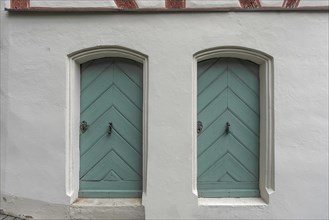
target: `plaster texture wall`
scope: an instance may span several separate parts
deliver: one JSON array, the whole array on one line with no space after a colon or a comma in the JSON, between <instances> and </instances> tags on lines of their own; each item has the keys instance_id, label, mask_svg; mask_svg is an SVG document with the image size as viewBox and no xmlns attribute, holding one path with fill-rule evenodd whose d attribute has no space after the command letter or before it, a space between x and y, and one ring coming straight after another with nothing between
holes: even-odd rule
<instances>
[{"instance_id":1,"label":"plaster texture wall","mask_svg":"<svg viewBox=\"0 0 329 220\"><path fill-rule=\"evenodd\" d=\"M4 211L40 219L87 218L207 219L328 219L328 23L328 13L281 13L277 12L253 13L119 14L112 13L38 14L10 14L4 11L2 2L1 9L1 207ZM198 205L198 199L192 192L192 78L193 54L204 49L228 45L246 47L265 52L274 57L275 137L275 177L276 187L268 205L262 203L215 205ZM110 201L99 204L82 204L70 205L70 198L66 193L66 169L67 117L67 55L78 50L103 45L118 45L138 51L148 56L149 86L148 150L147 167L147 190L142 202L122 201L118 203Z\"/></svg>"}]
</instances>

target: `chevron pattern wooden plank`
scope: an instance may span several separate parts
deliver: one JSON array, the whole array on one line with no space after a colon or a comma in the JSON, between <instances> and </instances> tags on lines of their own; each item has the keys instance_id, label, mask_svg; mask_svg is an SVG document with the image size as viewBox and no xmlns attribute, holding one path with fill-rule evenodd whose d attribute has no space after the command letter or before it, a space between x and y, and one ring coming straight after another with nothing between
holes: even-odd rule
<instances>
[{"instance_id":1,"label":"chevron pattern wooden plank","mask_svg":"<svg viewBox=\"0 0 329 220\"><path fill-rule=\"evenodd\" d=\"M142 100L143 91L142 86L143 82L142 77L142 64L123 58L103 58L82 64L81 69L81 121L86 121L89 126L86 132L80 134L80 186L79 197L140 197L142 190ZM113 126L112 133L108 135L108 129L110 121Z\"/></svg>"},{"instance_id":2,"label":"chevron pattern wooden plank","mask_svg":"<svg viewBox=\"0 0 329 220\"><path fill-rule=\"evenodd\" d=\"M198 121L203 122L203 129L198 138L198 158L197 160L198 186L199 197L250 197L259 196L258 182L259 177L259 80L258 65L251 62L232 58L219 58L203 61L198 64L198 94L197 105ZM230 131L226 133L226 127L227 121L230 125Z\"/></svg>"}]
</instances>

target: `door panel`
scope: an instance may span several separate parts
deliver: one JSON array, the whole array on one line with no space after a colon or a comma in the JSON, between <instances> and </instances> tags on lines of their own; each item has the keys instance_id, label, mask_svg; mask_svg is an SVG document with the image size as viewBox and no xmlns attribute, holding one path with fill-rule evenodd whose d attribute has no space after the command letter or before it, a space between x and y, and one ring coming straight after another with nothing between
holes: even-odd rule
<instances>
[{"instance_id":1,"label":"door panel","mask_svg":"<svg viewBox=\"0 0 329 220\"><path fill-rule=\"evenodd\" d=\"M140 197L142 192L142 106L143 101L142 76L143 69L141 64L131 60L122 58L104 58L85 63L81 65L81 121L86 121L89 125L86 132L80 134L80 186L79 197ZM112 123L112 129L109 135L109 123Z\"/></svg>"},{"instance_id":2,"label":"door panel","mask_svg":"<svg viewBox=\"0 0 329 220\"><path fill-rule=\"evenodd\" d=\"M218 58L211 59L198 63L198 93L197 102L198 121L202 121L203 129L198 135L197 166L198 182L198 191L199 197L254 197L259 196L259 114L259 82L258 65L251 62L232 58Z\"/></svg>"}]
</instances>

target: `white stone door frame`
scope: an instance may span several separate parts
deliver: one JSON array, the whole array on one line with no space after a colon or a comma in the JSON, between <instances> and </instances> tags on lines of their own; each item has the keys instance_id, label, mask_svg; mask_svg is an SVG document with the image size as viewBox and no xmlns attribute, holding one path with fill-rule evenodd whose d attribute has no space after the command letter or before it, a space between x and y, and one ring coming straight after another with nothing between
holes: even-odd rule
<instances>
[{"instance_id":1,"label":"white stone door frame","mask_svg":"<svg viewBox=\"0 0 329 220\"><path fill-rule=\"evenodd\" d=\"M192 125L193 140L192 145L193 151L192 160L193 172L192 174L193 194L198 195L197 188L197 118L197 64L201 61L212 58L227 57L238 58L251 61L259 65L260 85L260 143L259 172L259 186L261 198L265 203L269 203L270 196L274 191L275 187L274 150L274 73L273 57L263 52L252 49L242 47L230 46L220 47L212 48L200 51L194 54L194 61L192 74L193 74L192 90L193 92L192 96L193 110ZM204 204L211 204L213 199L199 199ZM246 200L243 202L254 201L253 199L241 199L238 200ZM222 202L227 204L227 201L221 199Z\"/></svg>"},{"instance_id":2,"label":"white stone door frame","mask_svg":"<svg viewBox=\"0 0 329 220\"><path fill-rule=\"evenodd\" d=\"M67 62L67 82L66 86L67 90L66 106L67 104L66 119L66 184L66 194L69 198L69 203L71 204L78 198L79 186L80 154L79 156L79 137L80 115L80 64L84 63L91 60L107 57L118 57L131 59L143 64L143 137L142 141L143 149L143 198L146 192L147 168L147 150L148 146L147 142L148 116L148 57L142 53L126 48L119 46L98 46L77 51L68 55Z\"/></svg>"}]
</instances>

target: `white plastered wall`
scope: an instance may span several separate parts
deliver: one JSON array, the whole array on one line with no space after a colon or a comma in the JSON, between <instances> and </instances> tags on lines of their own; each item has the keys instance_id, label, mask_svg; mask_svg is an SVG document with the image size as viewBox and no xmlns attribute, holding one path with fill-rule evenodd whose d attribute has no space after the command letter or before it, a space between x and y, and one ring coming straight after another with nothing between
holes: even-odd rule
<instances>
[{"instance_id":1,"label":"white plastered wall","mask_svg":"<svg viewBox=\"0 0 329 220\"><path fill-rule=\"evenodd\" d=\"M229 13L149 14L9 14L1 9L1 209L19 215L29 215L35 218L69 218L94 217L111 218L138 217L150 219L158 218L213 219L241 218L256 219L328 218L328 13ZM256 205L198 206L198 200L192 191L192 154L192 82L193 54L204 49L228 45L244 47L265 52L274 58L275 135L275 171L276 191L270 196L270 205ZM78 50L103 45L117 45L147 54L149 75L147 189L142 202L144 206L119 204L90 207L70 207L70 198L66 194L65 149L66 145L67 77L67 55Z\"/></svg>"}]
</instances>

